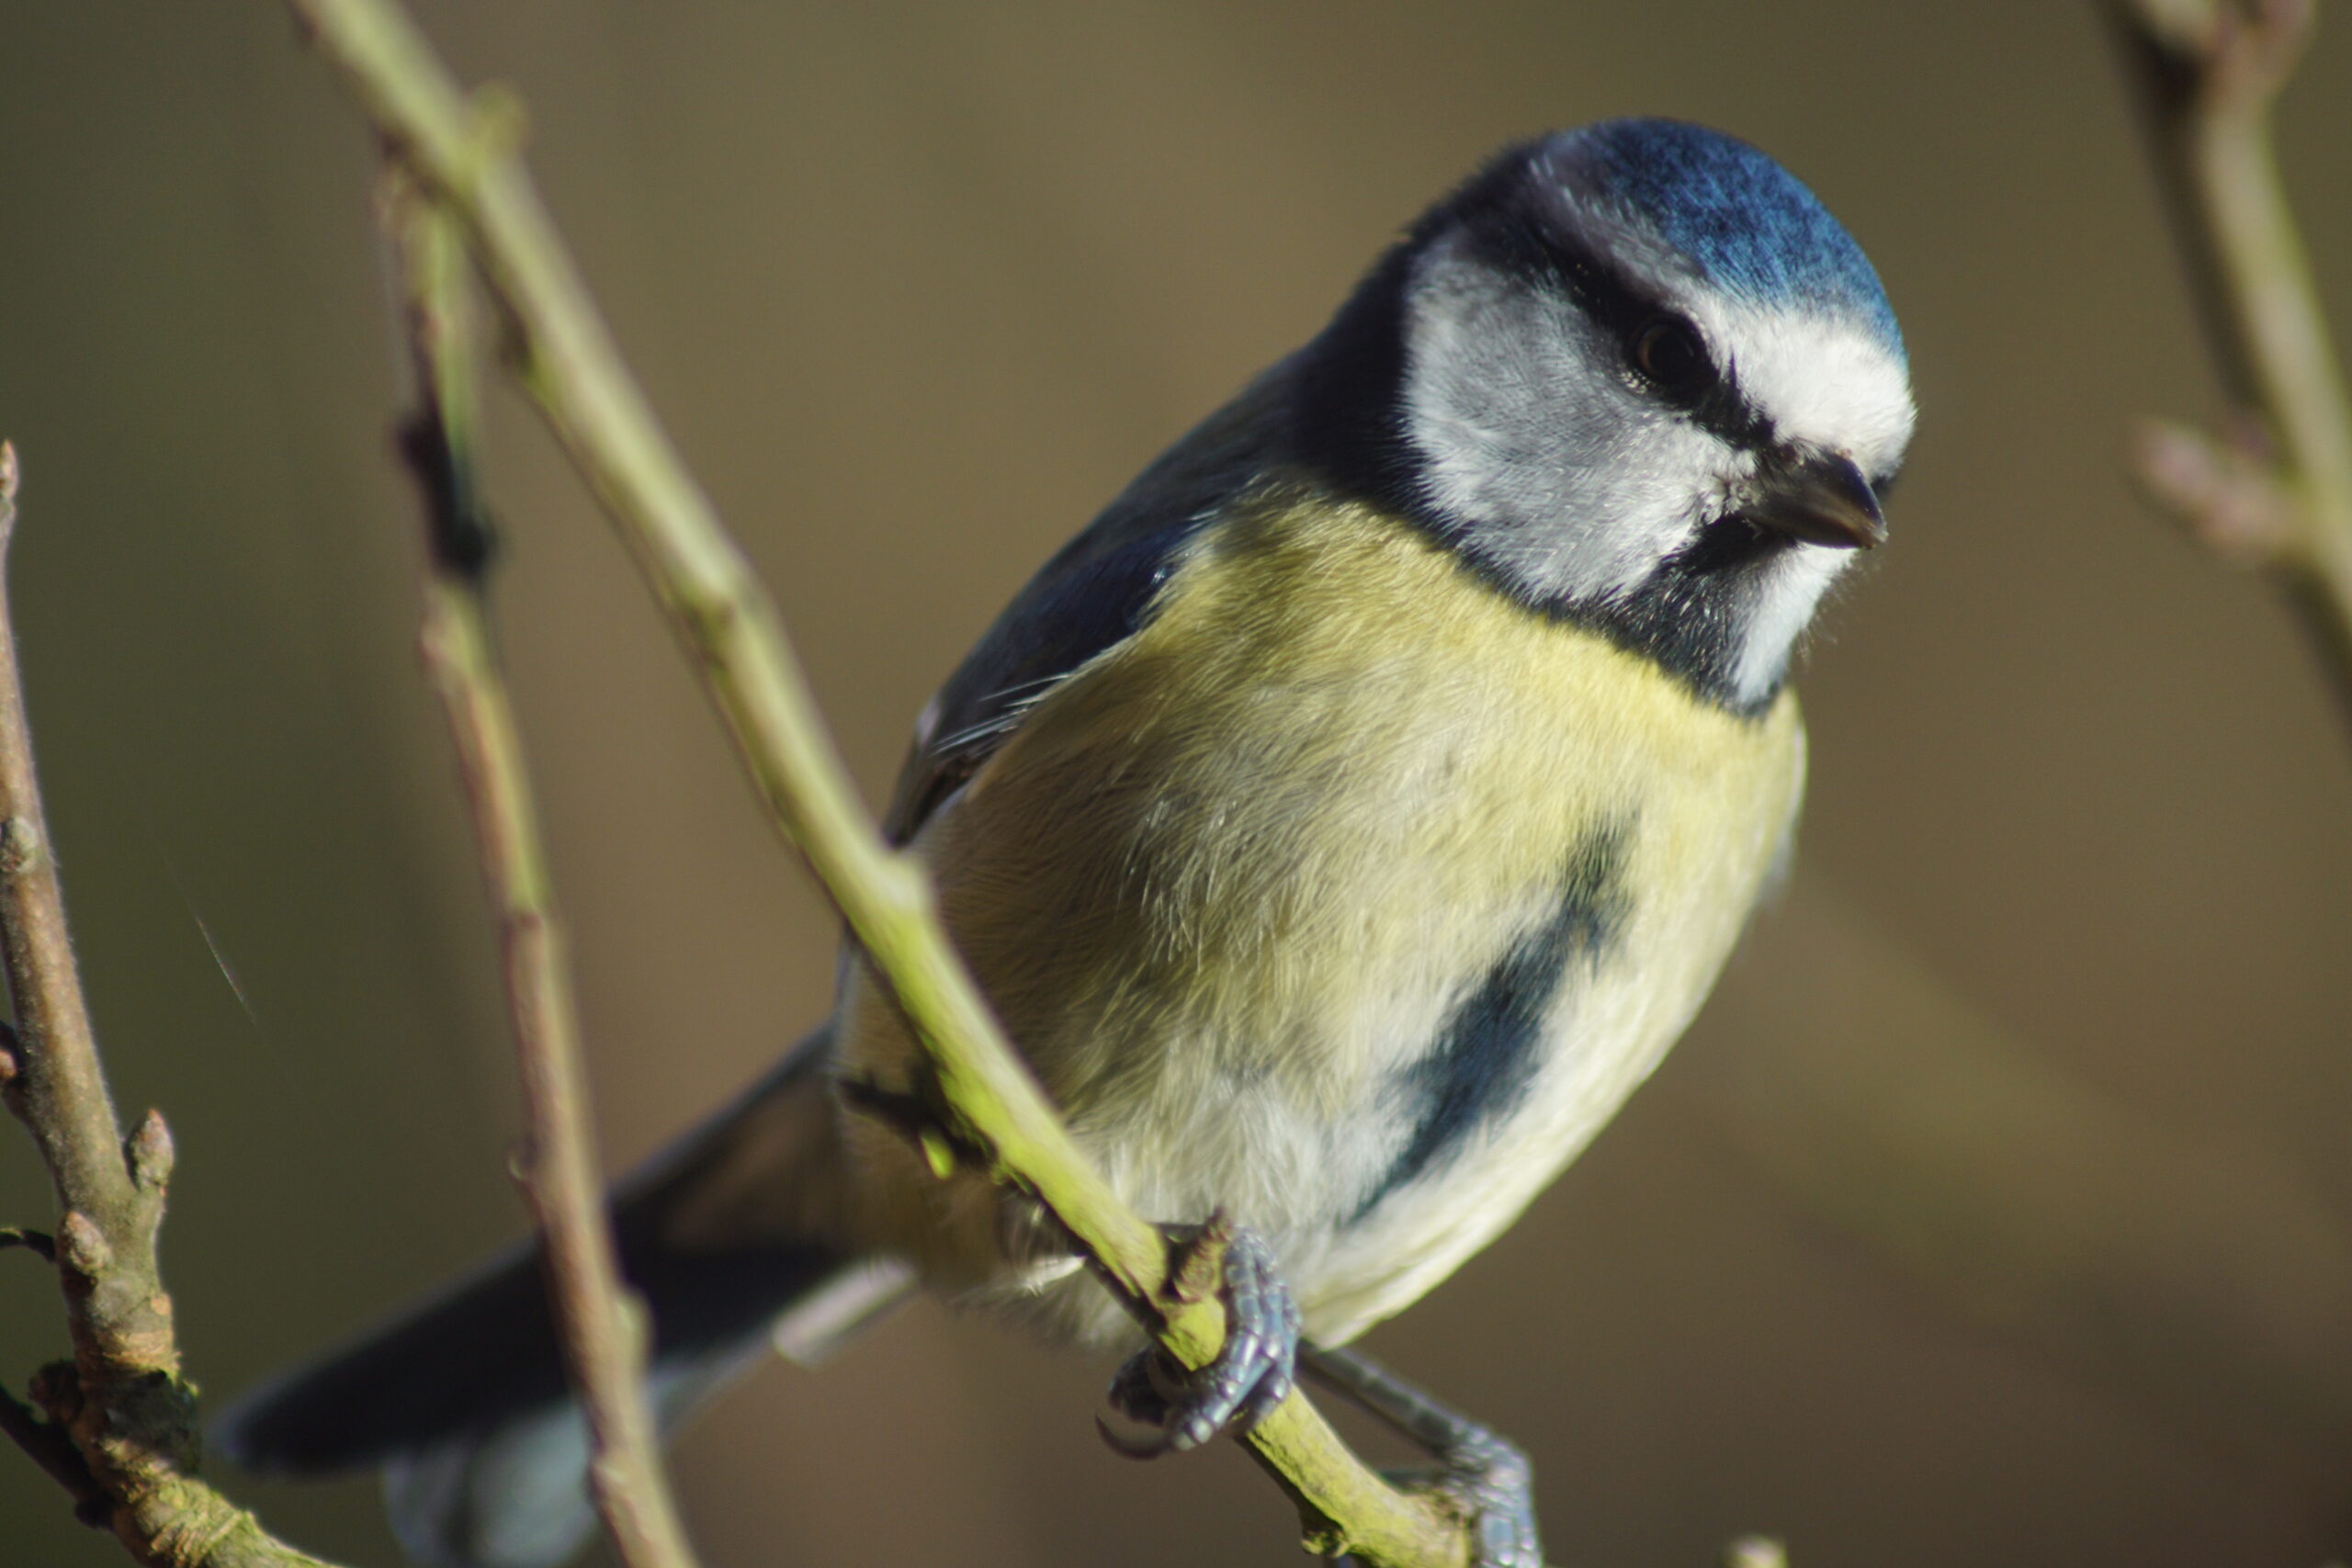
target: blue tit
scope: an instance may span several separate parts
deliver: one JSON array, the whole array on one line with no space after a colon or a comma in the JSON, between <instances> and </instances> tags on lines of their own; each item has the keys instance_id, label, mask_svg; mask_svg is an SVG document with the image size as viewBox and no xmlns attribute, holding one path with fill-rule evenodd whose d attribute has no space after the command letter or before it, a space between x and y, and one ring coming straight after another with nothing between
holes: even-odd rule
<instances>
[{"instance_id":1,"label":"blue tit","mask_svg":"<svg viewBox=\"0 0 2352 1568\"><path fill-rule=\"evenodd\" d=\"M1900 466L1915 417L1897 322L1864 253L1804 186L1758 149L1704 128L1651 118L1607 122L1510 147L1411 225L1322 330L1157 459L1021 592L924 712L886 826L929 864L957 946L1085 1151L1137 1212L1172 1226L1238 1217L1227 1270L1248 1347L1183 1386L1122 1374L1120 1402L1185 1445L1282 1397L1297 1339L1336 1348L1412 1303L1499 1234L1596 1134L1689 1023L1790 844L1806 764L1789 662L1826 591L1885 530L1878 497ZM671 1420L772 1342L808 1359L920 1283L1098 1348L1132 1344L1136 1331L1052 1231L976 1174L937 1179L899 1133L842 1102L842 1082L906 1089L918 1052L876 980L849 961L831 1018L749 1093L618 1188L612 1208L625 1268L654 1314L653 1396ZM288 1473L384 1467L398 1529L423 1563L537 1568L571 1551L585 1529L583 1425L569 1402L531 1252L520 1249L356 1343L247 1397L219 1434L247 1466ZM1530 1561L1532 1526L1487 1531L1489 1562Z\"/></svg>"}]
</instances>

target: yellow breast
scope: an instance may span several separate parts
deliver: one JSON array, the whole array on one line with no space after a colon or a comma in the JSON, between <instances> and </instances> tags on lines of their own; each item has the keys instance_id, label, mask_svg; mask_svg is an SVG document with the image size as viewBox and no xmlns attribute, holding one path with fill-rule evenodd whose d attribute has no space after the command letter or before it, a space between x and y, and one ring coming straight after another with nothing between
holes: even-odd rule
<instances>
[{"instance_id":1,"label":"yellow breast","mask_svg":"<svg viewBox=\"0 0 2352 1568\"><path fill-rule=\"evenodd\" d=\"M1147 1215L1185 1220L1221 1201L1275 1235L1312 1321L1321 1268L1331 1301L1393 1297L1417 1276L1446 1270L1518 1211L1653 1065L1710 986L1787 833L1803 777L1802 731L1792 699L1750 720L1705 705L1652 663L1506 600L1422 535L1365 509L1277 497L1206 530L1139 631L1054 689L922 840L958 942L1011 1031L1091 1150ZM1488 1127L1446 1155L1465 1175L1365 1207L1410 1136L1412 1071L1499 962L1561 907L1564 885L1598 841L1611 846L1610 930L1544 1005L1543 1069L1512 1106L1510 1138ZM906 1049L886 1009L851 1008L846 1049L877 1066ZM1401 1235L1398 1226L1476 1236L1459 1247Z\"/></svg>"}]
</instances>

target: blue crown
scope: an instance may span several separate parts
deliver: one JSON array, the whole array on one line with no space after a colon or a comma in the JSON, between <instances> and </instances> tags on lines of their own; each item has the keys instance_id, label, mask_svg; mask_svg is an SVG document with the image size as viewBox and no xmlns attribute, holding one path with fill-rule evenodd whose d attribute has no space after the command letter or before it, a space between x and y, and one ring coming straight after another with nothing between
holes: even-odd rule
<instances>
[{"instance_id":1,"label":"blue crown","mask_svg":"<svg viewBox=\"0 0 2352 1568\"><path fill-rule=\"evenodd\" d=\"M1633 208L1722 290L1763 303L1825 306L1854 313L1899 357L1904 354L1900 332L1877 275L1863 251L1807 186L1766 153L1741 140L1698 125L1657 117L1603 121L1560 136L1554 145L1577 153L1597 190Z\"/></svg>"}]
</instances>

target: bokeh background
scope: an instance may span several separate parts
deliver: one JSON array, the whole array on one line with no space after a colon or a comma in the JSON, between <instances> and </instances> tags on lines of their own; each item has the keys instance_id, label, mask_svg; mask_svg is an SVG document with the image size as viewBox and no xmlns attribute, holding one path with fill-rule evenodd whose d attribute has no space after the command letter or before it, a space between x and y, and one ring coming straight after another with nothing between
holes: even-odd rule
<instances>
[{"instance_id":1,"label":"bokeh background","mask_svg":"<svg viewBox=\"0 0 2352 1568\"><path fill-rule=\"evenodd\" d=\"M464 76L513 82L531 105L535 168L650 391L781 598L846 751L879 797L920 703L1012 588L1136 468L1257 367L1309 334L1396 227L1505 138L1622 111L1701 118L1756 139L1811 180L1875 256L1908 332L1925 418L1887 549L1829 619L1804 680L1816 745L1802 872L1657 1080L1523 1224L1370 1346L1532 1448L1555 1557L1610 1568L1702 1564L1736 1531L1784 1533L1802 1564L2313 1564L2352 1550L2351 747L2279 605L2143 512L2120 477L2130 421L2218 407L2109 54L2086 5L1774 4L735 4L442 0L423 15ZM515 1120L489 935L439 722L415 669L413 503L390 456L392 343L369 219L374 153L356 117L270 3L0 5L0 425L25 458L17 605L50 802L108 1063L127 1111L164 1106L184 1151L165 1258L196 1375L230 1392L447 1274L521 1228L503 1159ZM832 966L830 922L755 812L691 681L610 537L525 410L495 407L488 482L510 539L502 614L577 944L603 1122L616 1166L678 1132L820 1012ZM1090 1430L1105 1371L921 1304L815 1373L769 1366L692 1431L675 1471L709 1565L1293 1562L1287 1507L1230 1447L1148 1468L1113 1459ZM2339 11L2284 107L2286 169L2340 321L2352 311L2352 28ZM65 1568L122 1561L26 1462L0 1453L0 1562ZM368 1485L278 1487L227 1478L286 1534L351 1564L394 1562ZM51 1282L22 1255L0 1258L0 1369L14 1382L64 1348ZM41 1223L50 1199L23 1139L0 1132L0 1220Z\"/></svg>"}]
</instances>

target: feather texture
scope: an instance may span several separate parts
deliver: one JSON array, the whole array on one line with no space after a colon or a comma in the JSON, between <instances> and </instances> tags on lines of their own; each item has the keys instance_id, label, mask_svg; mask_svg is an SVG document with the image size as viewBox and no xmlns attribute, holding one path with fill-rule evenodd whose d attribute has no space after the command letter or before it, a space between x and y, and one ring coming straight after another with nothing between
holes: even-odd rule
<instances>
[{"instance_id":1,"label":"feather texture","mask_svg":"<svg viewBox=\"0 0 2352 1568\"><path fill-rule=\"evenodd\" d=\"M1503 1227L1603 1123L1684 1026L1715 976L1789 831L1804 773L1801 728L1788 695L1758 718L1736 716L1589 629L1522 607L1416 527L1298 481L1253 491L1197 534L1140 628L1053 687L919 837L954 935L1021 1046L1088 1149L1140 1212L1164 1222L1197 1221L1222 1202L1272 1240L1317 1338L1338 1343L1406 1305ZM1006 1224L984 1182L933 1183L892 1136L853 1130L865 1240L918 1257L941 1282L1018 1299L1038 1278L1001 1247ZM842 1002L841 1047L856 1070L903 1077L910 1049L892 1010L855 978ZM1035 1304L1057 1330L1115 1338L1123 1326L1091 1281L1072 1278Z\"/></svg>"}]
</instances>

